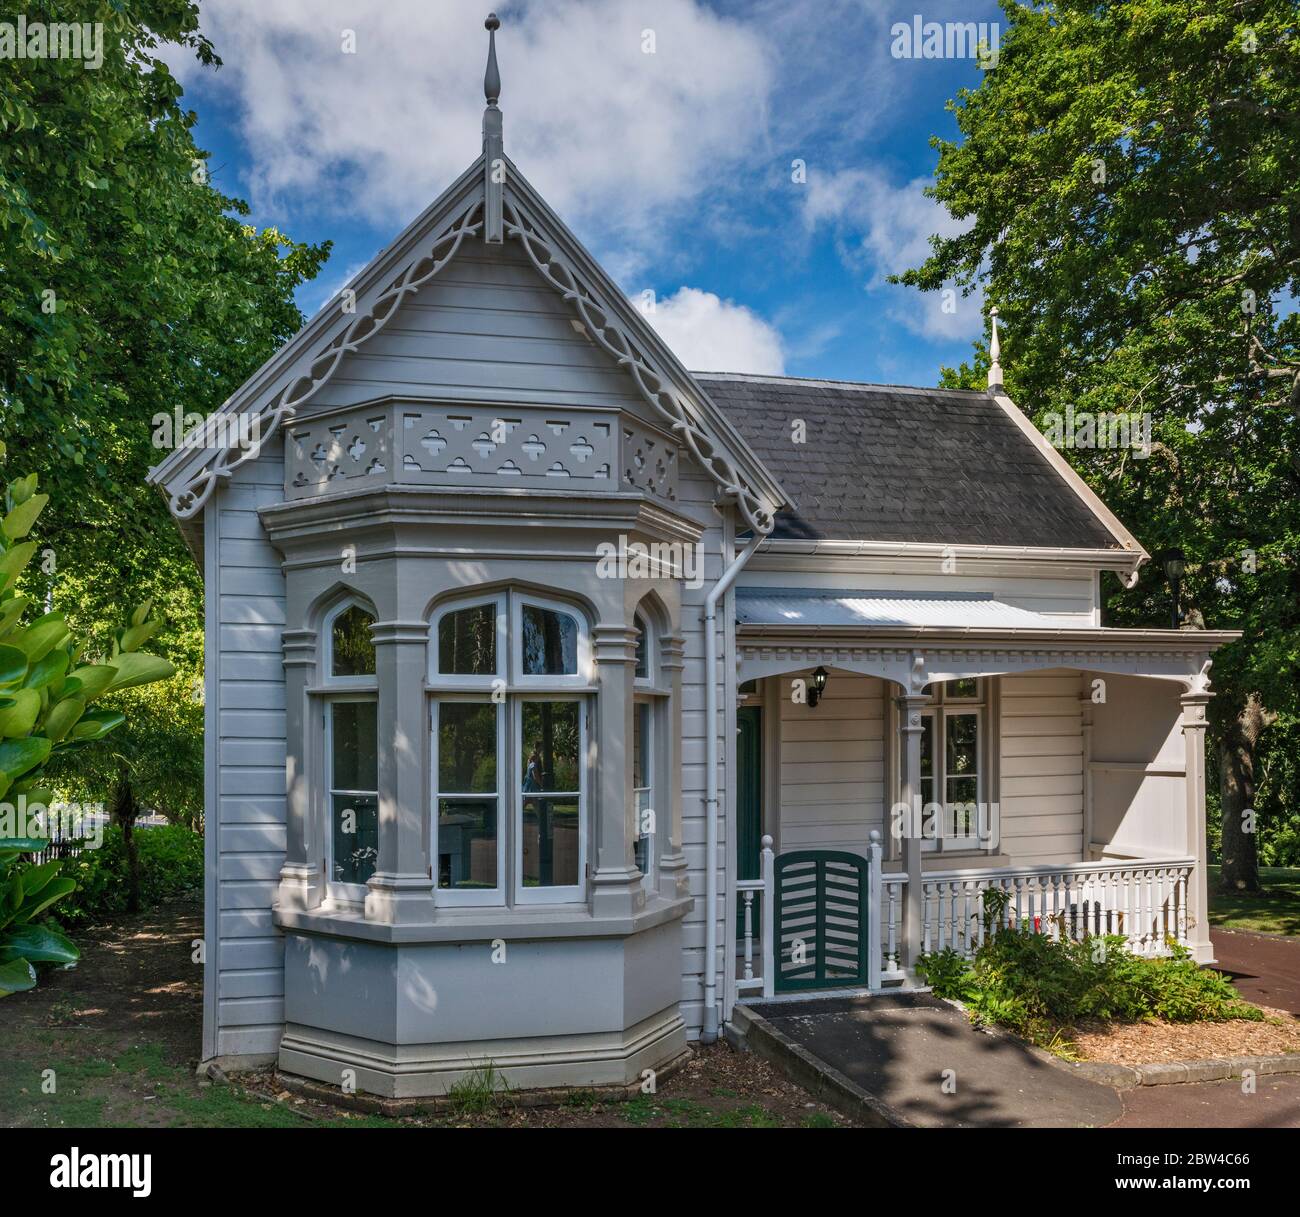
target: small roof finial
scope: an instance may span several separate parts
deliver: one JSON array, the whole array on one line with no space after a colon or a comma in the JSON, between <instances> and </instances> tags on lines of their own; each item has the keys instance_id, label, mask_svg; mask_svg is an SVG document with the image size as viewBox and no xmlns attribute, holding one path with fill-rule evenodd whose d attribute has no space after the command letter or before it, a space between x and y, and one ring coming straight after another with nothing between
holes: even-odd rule
<instances>
[{"instance_id":1,"label":"small roof finial","mask_svg":"<svg viewBox=\"0 0 1300 1217\"><path fill-rule=\"evenodd\" d=\"M1000 345L998 329L998 323L999 311L996 305L990 309L991 336L990 341L990 362L988 374L988 389L1003 388L1003 375L1000 363Z\"/></svg>"},{"instance_id":2,"label":"small roof finial","mask_svg":"<svg viewBox=\"0 0 1300 1217\"><path fill-rule=\"evenodd\" d=\"M495 13L490 13L484 24L489 33L489 49L484 81L484 90L487 103L490 108L496 108L500 96L501 84L495 49L495 31L500 28L500 21Z\"/></svg>"}]
</instances>

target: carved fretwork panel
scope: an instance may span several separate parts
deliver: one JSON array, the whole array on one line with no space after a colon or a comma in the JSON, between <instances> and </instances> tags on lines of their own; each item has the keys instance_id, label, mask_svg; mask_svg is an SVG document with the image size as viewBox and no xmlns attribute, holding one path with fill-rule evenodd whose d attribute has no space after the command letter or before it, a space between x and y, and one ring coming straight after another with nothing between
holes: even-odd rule
<instances>
[{"instance_id":1,"label":"carved fretwork panel","mask_svg":"<svg viewBox=\"0 0 1300 1217\"><path fill-rule=\"evenodd\" d=\"M389 481L393 464L390 453L389 416L386 410L381 409L294 423L286 429L285 462L286 494L291 499L338 492L358 485Z\"/></svg>"},{"instance_id":2,"label":"carved fretwork panel","mask_svg":"<svg viewBox=\"0 0 1300 1217\"><path fill-rule=\"evenodd\" d=\"M604 490L614 489L616 416L531 408L517 411L446 407L405 407L398 410L400 463L396 480L450 484L563 486Z\"/></svg>"},{"instance_id":3,"label":"carved fretwork panel","mask_svg":"<svg viewBox=\"0 0 1300 1217\"><path fill-rule=\"evenodd\" d=\"M669 502L677 502L679 450L657 434L623 416L621 427L620 472L620 489L642 491Z\"/></svg>"},{"instance_id":4,"label":"carved fretwork panel","mask_svg":"<svg viewBox=\"0 0 1300 1217\"><path fill-rule=\"evenodd\" d=\"M533 406L506 408L396 402L340 411L296 421L286 427L285 498L293 500L378 484L397 483L485 489L515 487L621 493L638 492L670 504L677 502L680 451L665 436L623 413Z\"/></svg>"}]
</instances>

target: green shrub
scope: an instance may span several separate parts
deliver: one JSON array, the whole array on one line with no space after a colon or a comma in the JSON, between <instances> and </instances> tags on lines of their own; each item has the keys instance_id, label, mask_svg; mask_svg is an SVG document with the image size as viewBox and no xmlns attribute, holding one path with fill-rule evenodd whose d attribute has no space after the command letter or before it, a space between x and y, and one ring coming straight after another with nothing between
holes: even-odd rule
<instances>
[{"instance_id":1,"label":"green shrub","mask_svg":"<svg viewBox=\"0 0 1300 1217\"><path fill-rule=\"evenodd\" d=\"M66 898L72 889L72 882L60 875L61 862L55 860L32 866L22 855L37 852L48 842L35 838L7 838L0 846L0 997L34 988L37 982L36 963L73 966L79 957L79 949L56 927L38 921L52 905Z\"/></svg>"},{"instance_id":2,"label":"green shrub","mask_svg":"<svg viewBox=\"0 0 1300 1217\"><path fill-rule=\"evenodd\" d=\"M108 827L101 848L86 850L64 862L62 874L77 881L77 889L60 905L59 920L68 926L79 926L103 921L127 911L127 859L120 827ZM185 827L170 825L153 828L135 828L135 835L140 861L142 906L150 907L188 890L201 887L203 882L203 837Z\"/></svg>"},{"instance_id":3,"label":"green shrub","mask_svg":"<svg viewBox=\"0 0 1300 1217\"><path fill-rule=\"evenodd\" d=\"M1170 956L1149 958L1131 953L1122 936L1093 936L1074 941L1018 928L1003 928L984 941L970 961L950 949L921 956L920 972L938 996L963 1001L979 1019L1005 1026L1035 1043L1046 1044L1059 1040L1059 1030L1089 1018L1134 1022L1158 1018L1174 1023L1264 1018L1261 1010L1243 1001L1227 979L1194 963L1186 949L1175 945Z\"/></svg>"}]
</instances>

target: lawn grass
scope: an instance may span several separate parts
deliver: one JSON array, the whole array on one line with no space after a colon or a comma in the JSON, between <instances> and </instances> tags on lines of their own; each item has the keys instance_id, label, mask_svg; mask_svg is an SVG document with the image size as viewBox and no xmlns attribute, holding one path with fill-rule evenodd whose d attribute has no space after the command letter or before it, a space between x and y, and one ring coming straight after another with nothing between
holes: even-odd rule
<instances>
[{"instance_id":1,"label":"lawn grass","mask_svg":"<svg viewBox=\"0 0 1300 1217\"><path fill-rule=\"evenodd\" d=\"M1260 868L1261 894L1225 893L1218 890L1220 867L1211 864L1208 868L1210 924L1217 928L1287 935L1300 935L1300 868Z\"/></svg>"}]
</instances>

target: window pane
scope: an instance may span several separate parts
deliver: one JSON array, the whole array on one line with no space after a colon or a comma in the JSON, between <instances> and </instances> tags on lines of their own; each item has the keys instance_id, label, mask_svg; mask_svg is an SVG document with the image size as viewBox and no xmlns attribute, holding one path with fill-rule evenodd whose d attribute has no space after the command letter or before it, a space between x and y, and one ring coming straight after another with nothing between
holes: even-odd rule
<instances>
[{"instance_id":1,"label":"window pane","mask_svg":"<svg viewBox=\"0 0 1300 1217\"><path fill-rule=\"evenodd\" d=\"M573 675L577 673L577 656L578 622L572 615L525 604L522 610L523 635L522 640L523 671L525 675Z\"/></svg>"},{"instance_id":2,"label":"window pane","mask_svg":"<svg viewBox=\"0 0 1300 1217\"><path fill-rule=\"evenodd\" d=\"M637 703L634 708L633 759L633 788L644 788L650 785L648 765L649 755L649 739L651 708L647 703Z\"/></svg>"},{"instance_id":3,"label":"window pane","mask_svg":"<svg viewBox=\"0 0 1300 1217\"><path fill-rule=\"evenodd\" d=\"M921 777L920 789L923 814L922 833L924 838L929 839L935 835L937 827L933 824L934 812L924 812L925 806L935 803L934 778L934 750L933 746L934 720L933 716L926 715L922 719L920 770Z\"/></svg>"},{"instance_id":4,"label":"window pane","mask_svg":"<svg viewBox=\"0 0 1300 1217\"><path fill-rule=\"evenodd\" d=\"M572 886L578 885L579 827L579 804L576 798L525 797L524 801L522 830L523 882L525 887Z\"/></svg>"},{"instance_id":5,"label":"window pane","mask_svg":"<svg viewBox=\"0 0 1300 1217\"><path fill-rule=\"evenodd\" d=\"M635 625L638 632L636 647L635 674L636 678L649 678L649 659L648 652L649 648L648 629L646 620L638 615L635 619Z\"/></svg>"},{"instance_id":6,"label":"window pane","mask_svg":"<svg viewBox=\"0 0 1300 1217\"><path fill-rule=\"evenodd\" d=\"M335 702L331 709L333 729L333 769L332 788L341 791L373 792L377 790L377 703L371 702Z\"/></svg>"},{"instance_id":7,"label":"window pane","mask_svg":"<svg viewBox=\"0 0 1300 1217\"><path fill-rule=\"evenodd\" d=\"M439 799L438 842L438 886L442 889L458 890L491 889L497 887L497 799L453 799Z\"/></svg>"},{"instance_id":8,"label":"window pane","mask_svg":"<svg viewBox=\"0 0 1300 1217\"><path fill-rule=\"evenodd\" d=\"M978 773L978 718L974 713L946 716L945 774L949 778Z\"/></svg>"},{"instance_id":9,"label":"window pane","mask_svg":"<svg viewBox=\"0 0 1300 1217\"><path fill-rule=\"evenodd\" d=\"M438 704L438 791L445 794L496 793L498 789L497 774L497 709L491 702L445 702Z\"/></svg>"},{"instance_id":10,"label":"window pane","mask_svg":"<svg viewBox=\"0 0 1300 1217\"><path fill-rule=\"evenodd\" d=\"M977 678L966 678L945 682L945 694L948 699L974 699L978 697L979 691L979 683Z\"/></svg>"},{"instance_id":11,"label":"window pane","mask_svg":"<svg viewBox=\"0 0 1300 1217\"><path fill-rule=\"evenodd\" d=\"M378 837L377 799L374 795L362 796L346 794L333 794L332 800L333 842L333 865L332 878L335 882L360 885L365 884L376 868Z\"/></svg>"},{"instance_id":12,"label":"window pane","mask_svg":"<svg viewBox=\"0 0 1300 1217\"><path fill-rule=\"evenodd\" d=\"M580 790L579 743L579 703L575 701L553 702L524 701L522 705L522 789L525 793L537 791L553 791L576 792Z\"/></svg>"},{"instance_id":13,"label":"window pane","mask_svg":"<svg viewBox=\"0 0 1300 1217\"><path fill-rule=\"evenodd\" d=\"M651 768L650 731L652 707L645 703L637 703L634 708L633 755L633 780L636 818L634 848L635 863L643 875L648 875L651 869L654 828L651 809Z\"/></svg>"},{"instance_id":14,"label":"window pane","mask_svg":"<svg viewBox=\"0 0 1300 1217\"><path fill-rule=\"evenodd\" d=\"M371 675L375 673L375 651L370 629L374 617L356 606L352 606L334 619L332 627L332 676Z\"/></svg>"},{"instance_id":15,"label":"window pane","mask_svg":"<svg viewBox=\"0 0 1300 1217\"><path fill-rule=\"evenodd\" d=\"M496 647L497 610L495 604L488 603L445 614L439 622L439 673L453 675L493 675L497 672Z\"/></svg>"}]
</instances>

